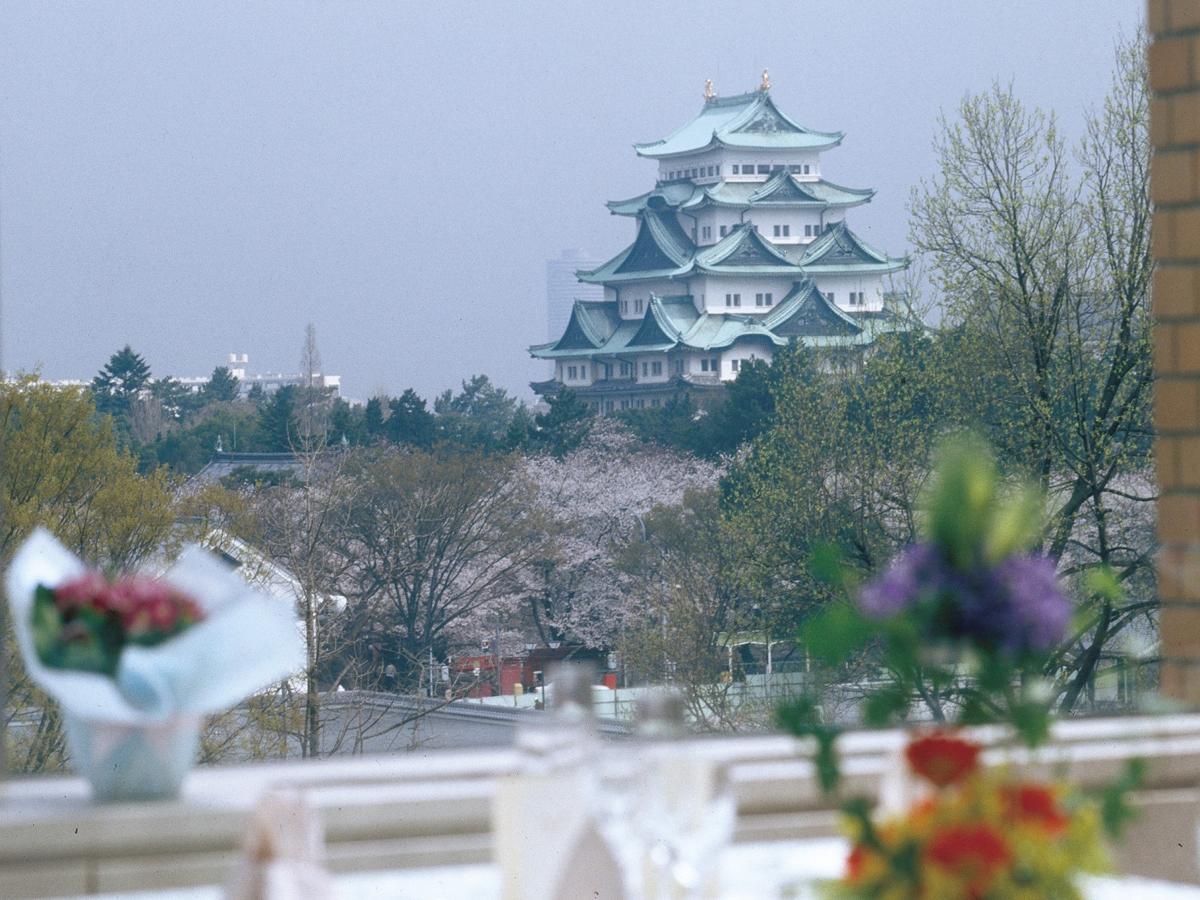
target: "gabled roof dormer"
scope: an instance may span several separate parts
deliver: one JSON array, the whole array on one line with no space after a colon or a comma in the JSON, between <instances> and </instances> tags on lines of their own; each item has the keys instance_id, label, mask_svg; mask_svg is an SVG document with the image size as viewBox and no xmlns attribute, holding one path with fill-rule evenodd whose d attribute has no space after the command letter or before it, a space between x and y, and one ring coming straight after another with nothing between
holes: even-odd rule
<instances>
[{"instance_id":1,"label":"gabled roof dormer","mask_svg":"<svg viewBox=\"0 0 1200 900\"><path fill-rule=\"evenodd\" d=\"M818 289L810 278L795 283L792 290L764 320L764 324L776 335L787 338L806 337L852 337L861 334L864 329L854 318L831 303Z\"/></svg>"},{"instance_id":2,"label":"gabled roof dormer","mask_svg":"<svg viewBox=\"0 0 1200 900\"><path fill-rule=\"evenodd\" d=\"M606 343L619 323L619 316L615 309L615 302L607 301L586 301L576 300L573 305L571 316L563 335L551 348L556 351L577 349L584 350L598 349Z\"/></svg>"},{"instance_id":3,"label":"gabled roof dormer","mask_svg":"<svg viewBox=\"0 0 1200 900\"><path fill-rule=\"evenodd\" d=\"M766 204L785 204L789 205L811 203L826 205L828 201L816 195L804 182L800 182L787 169L781 169L746 199L751 205Z\"/></svg>"},{"instance_id":4,"label":"gabled roof dormer","mask_svg":"<svg viewBox=\"0 0 1200 900\"><path fill-rule=\"evenodd\" d=\"M714 245L699 252L696 257L696 267L706 271L749 269L757 271L772 270L796 271L796 266L779 250L759 235L753 223L745 222L735 228L724 238Z\"/></svg>"},{"instance_id":5,"label":"gabled roof dormer","mask_svg":"<svg viewBox=\"0 0 1200 900\"><path fill-rule=\"evenodd\" d=\"M646 313L637 332L629 341L626 346L643 350L652 349L668 349L679 343L684 330L692 324L698 316L689 297L663 299L651 294L647 307Z\"/></svg>"},{"instance_id":6,"label":"gabled roof dormer","mask_svg":"<svg viewBox=\"0 0 1200 900\"><path fill-rule=\"evenodd\" d=\"M633 280L650 277L669 277L682 271L691 261L695 246L680 226L673 211L664 208L658 203L651 203L638 213L638 232L633 243L614 258L595 270L576 272L577 276L582 282L599 283L610 281Z\"/></svg>"}]
</instances>

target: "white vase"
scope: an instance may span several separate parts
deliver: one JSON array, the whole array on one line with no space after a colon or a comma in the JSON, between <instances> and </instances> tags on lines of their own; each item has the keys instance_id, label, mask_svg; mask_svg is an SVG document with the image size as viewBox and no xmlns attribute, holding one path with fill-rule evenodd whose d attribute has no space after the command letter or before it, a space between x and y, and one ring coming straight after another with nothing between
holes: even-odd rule
<instances>
[{"instance_id":1,"label":"white vase","mask_svg":"<svg viewBox=\"0 0 1200 900\"><path fill-rule=\"evenodd\" d=\"M178 795L185 777L194 764L199 743L201 720L197 717L177 717L156 725L138 726L85 719L65 712L64 721L71 766L90 783L96 800L107 801L170 799Z\"/></svg>"}]
</instances>

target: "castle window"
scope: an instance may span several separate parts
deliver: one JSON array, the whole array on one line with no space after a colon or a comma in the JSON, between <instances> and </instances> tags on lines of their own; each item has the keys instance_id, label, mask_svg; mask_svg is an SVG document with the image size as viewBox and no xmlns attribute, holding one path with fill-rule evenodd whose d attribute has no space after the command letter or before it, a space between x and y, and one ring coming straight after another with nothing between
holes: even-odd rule
<instances>
[{"instance_id":1,"label":"castle window","mask_svg":"<svg viewBox=\"0 0 1200 900\"><path fill-rule=\"evenodd\" d=\"M651 400L651 406L656 408L660 406L660 402L658 398L655 398Z\"/></svg>"},{"instance_id":2,"label":"castle window","mask_svg":"<svg viewBox=\"0 0 1200 900\"><path fill-rule=\"evenodd\" d=\"M801 165L792 164L788 168L790 173L797 174L801 173L803 169Z\"/></svg>"},{"instance_id":3,"label":"castle window","mask_svg":"<svg viewBox=\"0 0 1200 900\"><path fill-rule=\"evenodd\" d=\"M810 174L810 166L806 164L805 166L804 164L803 170L804 174Z\"/></svg>"},{"instance_id":4,"label":"castle window","mask_svg":"<svg viewBox=\"0 0 1200 900\"><path fill-rule=\"evenodd\" d=\"M834 292L825 292L824 294L825 298L828 302L833 303L835 298Z\"/></svg>"},{"instance_id":5,"label":"castle window","mask_svg":"<svg viewBox=\"0 0 1200 900\"><path fill-rule=\"evenodd\" d=\"M629 399L622 399L620 402L621 409L629 409Z\"/></svg>"},{"instance_id":6,"label":"castle window","mask_svg":"<svg viewBox=\"0 0 1200 900\"><path fill-rule=\"evenodd\" d=\"M758 307L770 307L773 303L773 295L770 291L765 293L756 293L755 298L755 305Z\"/></svg>"},{"instance_id":7,"label":"castle window","mask_svg":"<svg viewBox=\"0 0 1200 900\"><path fill-rule=\"evenodd\" d=\"M701 371L706 373L709 369L709 359L705 358L701 360Z\"/></svg>"},{"instance_id":8,"label":"castle window","mask_svg":"<svg viewBox=\"0 0 1200 900\"><path fill-rule=\"evenodd\" d=\"M813 236L814 228L812 225L805 225L805 236L809 237Z\"/></svg>"},{"instance_id":9,"label":"castle window","mask_svg":"<svg viewBox=\"0 0 1200 900\"><path fill-rule=\"evenodd\" d=\"M737 164L733 164L732 167L732 174L739 174L740 166Z\"/></svg>"},{"instance_id":10,"label":"castle window","mask_svg":"<svg viewBox=\"0 0 1200 900\"><path fill-rule=\"evenodd\" d=\"M731 367L734 372L740 371L740 360L734 359L731 363Z\"/></svg>"},{"instance_id":11,"label":"castle window","mask_svg":"<svg viewBox=\"0 0 1200 900\"><path fill-rule=\"evenodd\" d=\"M648 377L649 371L648 362L642 362L641 367L641 373L643 377Z\"/></svg>"},{"instance_id":12,"label":"castle window","mask_svg":"<svg viewBox=\"0 0 1200 900\"><path fill-rule=\"evenodd\" d=\"M713 372L719 372L720 369L719 364L719 358L712 358L710 362L710 370Z\"/></svg>"},{"instance_id":13,"label":"castle window","mask_svg":"<svg viewBox=\"0 0 1200 900\"><path fill-rule=\"evenodd\" d=\"M651 374L657 376L662 376L662 365L661 361L656 361L651 364Z\"/></svg>"},{"instance_id":14,"label":"castle window","mask_svg":"<svg viewBox=\"0 0 1200 900\"><path fill-rule=\"evenodd\" d=\"M773 237L785 237L790 236L790 225L775 225L773 228Z\"/></svg>"},{"instance_id":15,"label":"castle window","mask_svg":"<svg viewBox=\"0 0 1200 900\"><path fill-rule=\"evenodd\" d=\"M637 409L638 408L644 408L644 399L639 398L636 402Z\"/></svg>"},{"instance_id":16,"label":"castle window","mask_svg":"<svg viewBox=\"0 0 1200 900\"><path fill-rule=\"evenodd\" d=\"M725 237L728 231L728 227L725 225L721 225L719 228L719 233L720 237Z\"/></svg>"},{"instance_id":17,"label":"castle window","mask_svg":"<svg viewBox=\"0 0 1200 900\"><path fill-rule=\"evenodd\" d=\"M759 164L757 167L758 174L770 174L771 170L771 166L764 164Z\"/></svg>"},{"instance_id":18,"label":"castle window","mask_svg":"<svg viewBox=\"0 0 1200 900\"><path fill-rule=\"evenodd\" d=\"M575 366L569 366L567 370L567 376L568 380L576 380L577 370Z\"/></svg>"}]
</instances>

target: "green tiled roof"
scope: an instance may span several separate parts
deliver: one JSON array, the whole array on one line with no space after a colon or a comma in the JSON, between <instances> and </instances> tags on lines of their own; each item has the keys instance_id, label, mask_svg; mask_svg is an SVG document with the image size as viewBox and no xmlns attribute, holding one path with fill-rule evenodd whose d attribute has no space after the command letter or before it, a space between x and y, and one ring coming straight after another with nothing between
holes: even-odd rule
<instances>
[{"instance_id":1,"label":"green tiled roof","mask_svg":"<svg viewBox=\"0 0 1200 900\"><path fill-rule=\"evenodd\" d=\"M577 272L577 277L582 281L590 283L605 283L661 277L668 278L687 271L696 248L681 228L673 212L660 213L652 207L647 207L639 213L638 233L633 243L614 258L594 270Z\"/></svg>"},{"instance_id":2,"label":"green tiled roof","mask_svg":"<svg viewBox=\"0 0 1200 900\"><path fill-rule=\"evenodd\" d=\"M823 149L835 146L842 140L843 134L839 132L829 133L810 130L793 121L778 110L767 91L756 91L731 97L719 97L706 102L698 115L662 140L634 145L638 155L654 159L695 153L714 146L769 149Z\"/></svg>"},{"instance_id":3,"label":"green tiled roof","mask_svg":"<svg viewBox=\"0 0 1200 900\"><path fill-rule=\"evenodd\" d=\"M767 314L755 315L698 312L691 296L651 297L644 318L620 320L615 301L589 302L577 301L567 328L561 340L531 347L530 354L539 359L572 358L615 359L636 353L665 352L679 348L705 351L726 348L743 341L760 340L780 347L796 339L813 347L851 347L871 344L880 334L904 329L903 323L892 314L850 314L829 302L809 278L799 278L787 296ZM586 341L579 340L579 335L590 329L591 335Z\"/></svg>"},{"instance_id":4,"label":"green tiled roof","mask_svg":"<svg viewBox=\"0 0 1200 900\"><path fill-rule=\"evenodd\" d=\"M730 233L715 244L700 249L695 255L694 268L704 272L736 271L740 273L754 274L799 275L796 265L782 252L760 235L752 223L746 222L734 228Z\"/></svg>"},{"instance_id":5,"label":"green tiled roof","mask_svg":"<svg viewBox=\"0 0 1200 900\"><path fill-rule=\"evenodd\" d=\"M909 263L908 258L893 258L873 248L851 231L844 221L836 224L808 246L798 263L807 272L821 274L872 272L884 274L906 268Z\"/></svg>"},{"instance_id":6,"label":"green tiled roof","mask_svg":"<svg viewBox=\"0 0 1200 900\"><path fill-rule=\"evenodd\" d=\"M869 202L875 190L847 188L824 180L801 180L785 171L778 173L766 182L734 182L724 181L705 187L690 182L670 182L659 185L655 190L626 200L608 202L607 206L613 214L635 216L652 203L684 211L692 211L709 205L743 208L758 206L804 207L818 205L824 207L848 208ZM787 187L790 181L794 191Z\"/></svg>"},{"instance_id":7,"label":"green tiled roof","mask_svg":"<svg viewBox=\"0 0 1200 900\"><path fill-rule=\"evenodd\" d=\"M841 221L810 244L774 244L761 236L751 221L738 225L716 243L696 248L679 227L673 213L661 213L648 207L639 216L639 231L633 244L598 269L576 273L580 280L589 283L615 283L684 278L696 274L745 274L801 277L805 274L886 274L907 268L908 258L892 258L865 243Z\"/></svg>"}]
</instances>

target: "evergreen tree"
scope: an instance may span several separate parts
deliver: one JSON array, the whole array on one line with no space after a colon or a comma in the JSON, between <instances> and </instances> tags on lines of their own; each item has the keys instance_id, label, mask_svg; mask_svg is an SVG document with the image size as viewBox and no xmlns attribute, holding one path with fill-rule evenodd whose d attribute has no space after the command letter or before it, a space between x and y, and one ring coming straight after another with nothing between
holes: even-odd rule
<instances>
[{"instance_id":1,"label":"evergreen tree","mask_svg":"<svg viewBox=\"0 0 1200 900\"><path fill-rule=\"evenodd\" d=\"M339 398L334 401L329 424L329 441L357 445L363 443L365 439L365 416L360 408L353 407L345 400Z\"/></svg>"},{"instance_id":2,"label":"evergreen tree","mask_svg":"<svg viewBox=\"0 0 1200 900\"><path fill-rule=\"evenodd\" d=\"M387 396L376 396L368 400L365 410L364 425L366 435L371 439L383 437L385 431L385 423L383 417L383 406Z\"/></svg>"},{"instance_id":3,"label":"evergreen tree","mask_svg":"<svg viewBox=\"0 0 1200 900\"><path fill-rule=\"evenodd\" d=\"M516 409L508 428L504 446L507 451L526 451L533 445L535 426L534 417L524 403L520 403Z\"/></svg>"},{"instance_id":4,"label":"evergreen tree","mask_svg":"<svg viewBox=\"0 0 1200 900\"><path fill-rule=\"evenodd\" d=\"M543 448L560 459L580 445L590 431L593 421L591 408L572 391L565 388L548 397L549 411L535 416L535 445Z\"/></svg>"},{"instance_id":5,"label":"evergreen tree","mask_svg":"<svg viewBox=\"0 0 1200 900\"><path fill-rule=\"evenodd\" d=\"M198 405L198 397L178 380L168 377L152 381L149 386L150 394L158 400L162 407L163 413L170 419L176 422L182 422Z\"/></svg>"},{"instance_id":6,"label":"evergreen tree","mask_svg":"<svg viewBox=\"0 0 1200 900\"><path fill-rule=\"evenodd\" d=\"M220 402L231 402L238 399L240 387L240 382L227 367L217 366L213 371L208 382L203 388L202 395L205 403Z\"/></svg>"},{"instance_id":7,"label":"evergreen tree","mask_svg":"<svg viewBox=\"0 0 1200 900\"><path fill-rule=\"evenodd\" d=\"M267 398L266 393L261 383L256 382L250 388L247 393L247 400L251 403L260 407L265 403Z\"/></svg>"},{"instance_id":8,"label":"evergreen tree","mask_svg":"<svg viewBox=\"0 0 1200 900\"><path fill-rule=\"evenodd\" d=\"M287 385L274 392L261 407L259 413L259 429L260 437L265 449L272 452L287 452L296 448L298 435L297 426L297 388L292 385Z\"/></svg>"},{"instance_id":9,"label":"evergreen tree","mask_svg":"<svg viewBox=\"0 0 1200 900\"><path fill-rule=\"evenodd\" d=\"M726 385L724 401L703 419L691 449L701 455L711 457L734 452L769 428L775 411L774 391L778 372L782 370L762 360L743 362L735 380ZM781 362L780 355L796 351L791 347L780 350L776 355L776 364Z\"/></svg>"},{"instance_id":10,"label":"evergreen tree","mask_svg":"<svg viewBox=\"0 0 1200 900\"><path fill-rule=\"evenodd\" d=\"M409 388L398 398L392 399L389 404L390 416L386 423L386 434L391 441L398 444L405 444L427 450L432 444L436 433L434 416L427 409L426 401Z\"/></svg>"},{"instance_id":11,"label":"evergreen tree","mask_svg":"<svg viewBox=\"0 0 1200 900\"><path fill-rule=\"evenodd\" d=\"M439 436L444 440L462 447L486 452L502 448L507 437L509 426L516 411L517 401L504 390L493 385L486 375L478 375L462 383L462 391L455 396L448 389L435 400L435 408Z\"/></svg>"},{"instance_id":12,"label":"evergreen tree","mask_svg":"<svg viewBox=\"0 0 1200 900\"><path fill-rule=\"evenodd\" d=\"M98 411L121 417L127 417L132 401L149 386L151 378L150 368L142 357L128 345L114 354L93 380L92 389Z\"/></svg>"}]
</instances>

